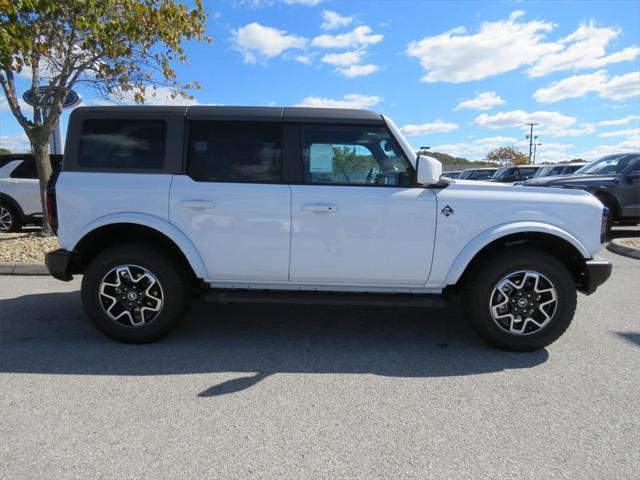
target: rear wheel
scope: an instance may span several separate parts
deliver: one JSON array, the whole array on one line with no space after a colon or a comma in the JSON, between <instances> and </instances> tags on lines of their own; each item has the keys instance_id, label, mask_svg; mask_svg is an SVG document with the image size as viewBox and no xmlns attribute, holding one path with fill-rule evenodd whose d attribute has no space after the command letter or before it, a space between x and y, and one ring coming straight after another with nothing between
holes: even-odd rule
<instances>
[{"instance_id":1,"label":"rear wheel","mask_svg":"<svg viewBox=\"0 0 640 480\"><path fill-rule=\"evenodd\" d=\"M577 301L575 282L566 267L554 257L539 250L527 248L515 248L496 252L478 265L467 279L465 305L467 317L474 328L490 343L502 349L524 351L542 348L552 343L560 337L569 326L574 316Z\"/></svg>"},{"instance_id":2,"label":"rear wheel","mask_svg":"<svg viewBox=\"0 0 640 480\"><path fill-rule=\"evenodd\" d=\"M128 343L146 343L162 337L175 327L182 317L187 301L190 284L184 268L177 262L157 251L135 244L121 244L104 251L94 258L87 267L82 280L81 293L84 307L98 329L108 336L116 340Z\"/></svg>"},{"instance_id":3,"label":"rear wheel","mask_svg":"<svg viewBox=\"0 0 640 480\"><path fill-rule=\"evenodd\" d=\"M14 232L18 231L21 227L21 223L20 218L18 214L14 208L9 205L0 203L0 233L5 233Z\"/></svg>"}]
</instances>

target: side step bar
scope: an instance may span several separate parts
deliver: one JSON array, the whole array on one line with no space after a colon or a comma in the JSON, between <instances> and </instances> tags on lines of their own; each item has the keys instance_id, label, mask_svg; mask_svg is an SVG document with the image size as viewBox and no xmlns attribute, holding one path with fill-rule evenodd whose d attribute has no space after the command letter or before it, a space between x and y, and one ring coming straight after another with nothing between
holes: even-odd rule
<instances>
[{"instance_id":1,"label":"side step bar","mask_svg":"<svg viewBox=\"0 0 640 480\"><path fill-rule=\"evenodd\" d=\"M351 306L355 305L366 306L424 307L435 308L445 308L449 303L445 296L434 294L388 294L366 293L318 292L278 291L266 291L219 289L215 289L202 293L200 298L206 301L211 301L225 304L230 303L257 303L310 304L322 304Z\"/></svg>"}]
</instances>

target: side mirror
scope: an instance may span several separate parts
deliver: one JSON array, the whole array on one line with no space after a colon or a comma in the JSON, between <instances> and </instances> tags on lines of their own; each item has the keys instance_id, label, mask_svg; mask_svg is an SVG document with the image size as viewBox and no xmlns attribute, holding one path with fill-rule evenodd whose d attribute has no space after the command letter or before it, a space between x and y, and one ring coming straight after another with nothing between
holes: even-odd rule
<instances>
[{"instance_id":1,"label":"side mirror","mask_svg":"<svg viewBox=\"0 0 640 480\"><path fill-rule=\"evenodd\" d=\"M634 171L630 173L629 173L627 177L630 181L635 182L636 182L640 181L640 171Z\"/></svg>"},{"instance_id":2,"label":"side mirror","mask_svg":"<svg viewBox=\"0 0 640 480\"><path fill-rule=\"evenodd\" d=\"M442 166L441 162L430 156L419 155L417 159L417 183L421 185L430 185L438 183L442 174Z\"/></svg>"}]
</instances>

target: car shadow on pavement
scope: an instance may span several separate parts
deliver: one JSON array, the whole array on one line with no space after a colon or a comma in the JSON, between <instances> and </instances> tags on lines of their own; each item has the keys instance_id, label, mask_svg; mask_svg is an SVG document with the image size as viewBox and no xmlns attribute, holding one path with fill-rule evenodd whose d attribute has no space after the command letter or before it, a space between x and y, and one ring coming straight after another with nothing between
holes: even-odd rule
<instances>
[{"instance_id":1,"label":"car shadow on pavement","mask_svg":"<svg viewBox=\"0 0 640 480\"><path fill-rule=\"evenodd\" d=\"M277 373L322 373L369 374L398 377L439 377L483 374L512 369L526 369L542 364L549 358L547 350L525 353L504 352L489 347L468 327L457 307L433 310L401 308L374 308L319 306L257 305L222 305L195 301L176 331L161 341L145 345L120 344L105 337L96 330L85 315L77 292L34 294L0 301L0 371L14 373L93 375L163 375L228 372L242 373L239 377L207 389L198 396L207 397L228 394L249 388L268 376Z\"/></svg>"}]
</instances>

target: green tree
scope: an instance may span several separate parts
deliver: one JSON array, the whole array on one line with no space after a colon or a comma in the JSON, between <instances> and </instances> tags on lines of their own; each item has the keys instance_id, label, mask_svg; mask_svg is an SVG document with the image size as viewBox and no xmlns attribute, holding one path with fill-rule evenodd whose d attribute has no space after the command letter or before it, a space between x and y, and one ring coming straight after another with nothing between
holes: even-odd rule
<instances>
[{"instance_id":1,"label":"green tree","mask_svg":"<svg viewBox=\"0 0 640 480\"><path fill-rule=\"evenodd\" d=\"M364 155L358 152L356 147L348 146L333 146L334 181L338 182L353 181L359 176L373 168L378 167L378 163L370 154Z\"/></svg>"},{"instance_id":2,"label":"green tree","mask_svg":"<svg viewBox=\"0 0 640 480\"><path fill-rule=\"evenodd\" d=\"M7 149L3 148L0 148L0 155L4 155L11 154L11 151Z\"/></svg>"},{"instance_id":3,"label":"green tree","mask_svg":"<svg viewBox=\"0 0 640 480\"><path fill-rule=\"evenodd\" d=\"M499 147L486 154L485 161L498 163L500 166L515 165L525 165L529 163L528 156L521 151L512 146L508 146L504 147Z\"/></svg>"},{"instance_id":4,"label":"green tree","mask_svg":"<svg viewBox=\"0 0 640 480\"><path fill-rule=\"evenodd\" d=\"M0 0L0 82L11 111L24 130L32 146L39 176L43 214L43 235L50 234L44 192L51 173L51 166L48 154L50 136L60 116L63 102L69 90L79 83L89 86L105 97L115 93L132 92L136 102L143 103L148 87L159 86L169 87L174 95L188 96L188 89L199 85L178 83L173 63L187 60L182 42L193 39L210 41L205 34L206 14L200 0L195 0L193 8L172 0ZM31 75L31 85L35 92L32 119L20 108L14 76L22 72ZM38 87L46 87L41 93Z\"/></svg>"}]
</instances>

